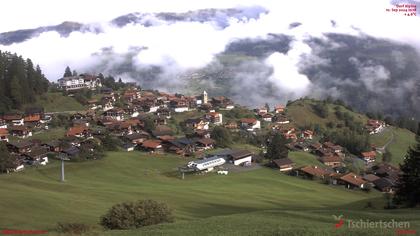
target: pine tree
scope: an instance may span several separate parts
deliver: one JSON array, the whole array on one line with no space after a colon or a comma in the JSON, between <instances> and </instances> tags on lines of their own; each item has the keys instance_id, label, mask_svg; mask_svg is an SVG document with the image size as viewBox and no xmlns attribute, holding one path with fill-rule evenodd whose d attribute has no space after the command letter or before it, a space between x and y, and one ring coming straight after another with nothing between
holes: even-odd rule
<instances>
[{"instance_id":1,"label":"pine tree","mask_svg":"<svg viewBox=\"0 0 420 236\"><path fill-rule=\"evenodd\" d=\"M71 77L72 76L72 72L69 66L68 65L65 69L65 73L64 73L63 77Z\"/></svg>"},{"instance_id":2,"label":"pine tree","mask_svg":"<svg viewBox=\"0 0 420 236\"><path fill-rule=\"evenodd\" d=\"M8 170L15 167L15 163L16 159L12 156L10 155L4 142L0 142L0 173L4 173L9 171Z\"/></svg>"},{"instance_id":3,"label":"pine tree","mask_svg":"<svg viewBox=\"0 0 420 236\"><path fill-rule=\"evenodd\" d=\"M288 156L288 150L286 146L287 142L287 141L283 135L279 133L276 133L268 146L266 156L269 159L274 160L272 159L287 158Z\"/></svg>"},{"instance_id":4,"label":"pine tree","mask_svg":"<svg viewBox=\"0 0 420 236\"><path fill-rule=\"evenodd\" d=\"M414 207L420 204L420 124L419 122L416 137L416 144L408 149L404 162L400 167L402 174L399 179L395 198L394 199L396 204L403 204L409 207Z\"/></svg>"},{"instance_id":5,"label":"pine tree","mask_svg":"<svg viewBox=\"0 0 420 236\"><path fill-rule=\"evenodd\" d=\"M19 107L23 104L23 100L21 88L19 81L19 79L15 76L14 76L11 81L10 84L10 96L13 101L15 105L14 108L21 108Z\"/></svg>"}]
</instances>

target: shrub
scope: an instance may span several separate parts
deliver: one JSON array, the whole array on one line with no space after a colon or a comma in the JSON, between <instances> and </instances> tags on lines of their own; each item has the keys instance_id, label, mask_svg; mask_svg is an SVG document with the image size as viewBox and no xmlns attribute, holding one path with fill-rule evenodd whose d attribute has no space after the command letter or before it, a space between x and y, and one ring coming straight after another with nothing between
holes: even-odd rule
<instances>
[{"instance_id":1,"label":"shrub","mask_svg":"<svg viewBox=\"0 0 420 236\"><path fill-rule=\"evenodd\" d=\"M153 200L140 200L142 201L130 202L126 202L114 205L105 215L101 217L100 224L107 229L130 229L167 222L172 222L174 221L171 210L166 204L157 202Z\"/></svg>"},{"instance_id":2,"label":"shrub","mask_svg":"<svg viewBox=\"0 0 420 236\"><path fill-rule=\"evenodd\" d=\"M91 227L82 223L60 223L59 221L56 228L57 232L61 233L72 234L82 234L91 231Z\"/></svg>"}]
</instances>

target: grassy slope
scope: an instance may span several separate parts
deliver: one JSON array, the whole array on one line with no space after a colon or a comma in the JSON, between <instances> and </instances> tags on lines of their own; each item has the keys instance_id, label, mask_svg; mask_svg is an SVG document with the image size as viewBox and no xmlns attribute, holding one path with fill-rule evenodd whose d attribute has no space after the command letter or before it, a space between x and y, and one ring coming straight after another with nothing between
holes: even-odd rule
<instances>
[{"instance_id":1,"label":"grassy slope","mask_svg":"<svg viewBox=\"0 0 420 236\"><path fill-rule=\"evenodd\" d=\"M398 165L398 163L402 163L404 159L404 157L407 152L409 146L415 143L415 134L405 129L403 129L395 128L394 133L394 140L389 146L389 151L390 151L392 155L392 159L391 163L395 165Z\"/></svg>"},{"instance_id":2,"label":"grassy slope","mask_svg":"<svg viewBox=\"0 0 420 236\"><path fill-rule=\"evenodd\" d=\"M289 154L289 158L294 161L296 165L295 167L305 166L308 165L324 166L326 166L317 160L317 156L314 155L306 152L290 152Z\"/></svg>"},{"instance_id":3,"label":"grassy slope","mask_svg":"<svg viewBox=\"0 0 420 236\"><path fill-rule=\"evenodd\" d=\"M297 100L287 106L287 113L292 119L292 123L298 126L306 126L312 124L319 124L325 128L328 122L339 123L344 123L338 119L335 114L335 107L340 107L342 112L347 112L353 116L355 121L358 121L364 124L367 122L367 117L361 114L353 112L342 106L333 104L327 104L328 110L329 112L328 117L324 118L319 117L315 112L311 106L315 104L320 102L309 99L300 99L302 100Z\"/></svg>"},{"instance_id":4,"label":"grassy slope","mask_svg":"<svg viewBox=\"0 0 420 236\"><path fill-rule=\"evenodd\" d=\"M37 99L36 103L34 105L40 106L44 107L45 111L48 112L53 112L72 111L76 111L85 110L84 106L82 105L73 98L72 97L64 96L60 92L52 93L50 92Z\"/></svg>"},{"instance_id":5,"label":"grassy slope","mask_svg":"<svg viewBox=\"0 0 420 236\"><path fill-rule=\"evenodd\" d=\"M391 127L389 127L380 133L371 135L370 138L371 143L377 146L378 147L383 147L392 137L392 133L394 129Z\"/></svg>"},{"instance_id":6,"label":"grassy slope","mask_svg":"<svg viewBox=\"0 0 420 236\"><path fill-rule=\"evenodd\" d=\"M331 187L312 181L284 175L275 170L265 168L253 171L229 174L228 176L219 176L215 174L210 174L202 176L186 176L186 180L180 180L175 168L188 160L173 156L154 156L137 152L129 153L111 153L105 160L80 163L67 163L66 168L66 183L59 183L59 163L55 162L45 167L27 169L24 172L0 176L0 211L9 213L0 215L0 228L38 228L51 229L58 222L84 222L90 224L96 224L100 216L113 204L125 201L150 198L167 202L175 211L177 221L191 220L207 217L243 213L265 210L309 210L329 208L334 209L342 209L342 205L360 202L350 207L356 209L362 206L367 199L379 200L379 207L383 204L379 193L375 192L368 193L345 190L341 187Z\"/></svg>"},{"instance_id":7,"label":"grassy slope","mask_svg":"<svg viewBox=\"0 0 420 236\"><path fill-rule=\"evenodd\" d=\"M371 210L357 211L349 210L346 206L341 209L330 209L308 210L292 211L294 210L275 210L257 211L244 214L235 214L224 216L219 216L187 222L177 222L173 224L165 224L146 227L140 230L120 231L109 231L104 235L118 235L122 236L143 235L259 235L316 236L340 235L365 236L392 236L396 234L394 229L349 229L348 220L353 220L368 219L371 221L390 221L393 219L397 221L410 221L410 228L419 231L420 227L419 218L419 210L413 210L410 212L406 210L399 210L387 211L375 209ZM345 223L343 227L339 229L334 228L335 221L332 215L340 215L344 214Z\"/></svg>"},{"instance_id":8,"label":"grassy slope","mask_svg":"<svg viewBox=\"0 0 420 236\"><path fill-rule=\"evenodd\" d=\"M392 138L392 132L394 135L393 141L389 144L388 149L391 152L392 156L391 164L396 165L403 162L405 154L406 154L409 146L415 143L415 134L408 130L392 127L391 127L383 132L371 136L371 142L377 146L382 147L386 143Z\"/></svg>"}]
</instances>

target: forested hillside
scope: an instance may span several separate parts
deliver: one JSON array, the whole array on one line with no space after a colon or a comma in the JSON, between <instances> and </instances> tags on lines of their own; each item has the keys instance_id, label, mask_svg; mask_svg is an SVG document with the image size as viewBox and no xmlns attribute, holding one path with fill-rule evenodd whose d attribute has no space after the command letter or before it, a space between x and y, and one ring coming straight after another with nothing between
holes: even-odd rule
<instances>
[{"instance_id":1,"label":"forested hillside","mask_svg":"<svg viewBox=\"0 0 420 236\"><path fill-rule=\"evenodd\" d=\"M40 67L38 65L34 65L31 59L25 59L18 55L0 51L0 113L4 113L12 109L18 109L28 103L33 103L36 98L36 95L40 95L48 91L49 82L43 74Z\"/></svg>"}]
</instances>

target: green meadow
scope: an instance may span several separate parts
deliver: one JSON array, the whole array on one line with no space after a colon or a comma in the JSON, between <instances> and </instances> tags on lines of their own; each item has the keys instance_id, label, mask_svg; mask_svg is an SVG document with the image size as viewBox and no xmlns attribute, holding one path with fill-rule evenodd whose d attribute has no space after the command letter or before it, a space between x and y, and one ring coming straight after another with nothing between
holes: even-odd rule
<instances>
[{"instance_id":1,"label":"green meadow","mask_svg":"<svg viewBox=\"0 0 420 236\"><path fill-rule=\"evenodd\" d=\"M410 220L415 228L419 231L420 210L382 210L385 203L382 193L376 191L366 192L355 190L347 190L340 186L329 186L317 181L312 181L286 175L274 169L265 168L249 171L232 172L225 176L210 173L203 175L187 175L182 181L176 168L190 160L170 155L152 155L139 152L111 152L102 160L77 163L66 163L66 183L59 182L60 166L57 160L44 167L29 168L21 172L0 176L0 212L0 229L43 229L53 232L57 222L73 222L84 223L96 227L96 234L117 235L298 235L336 235L333 227L336 222L331 215L338 215L342 214L346 217L372 219L391 219ZM176 219L175 223L152 226L137 230L125 231L102 231L98 225L99 219L112 205L125 201L133 201L140 199L153 199L167 203L173 209ZM342 233L349 231L350 235L374 235L375 232L367 230L359 231L340 229ZM292 153L293 160L302 156ZM373 208L365 208L370 201ZM303 156L309 162L309 156ZM390 232L381 232L385 235Z\"/></svg>"}]
</instances>

